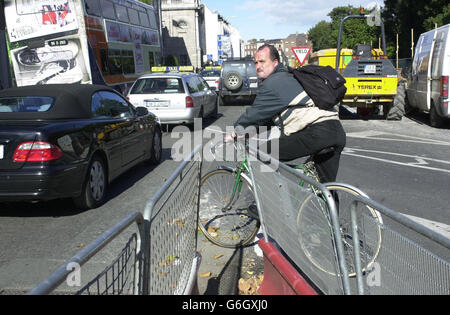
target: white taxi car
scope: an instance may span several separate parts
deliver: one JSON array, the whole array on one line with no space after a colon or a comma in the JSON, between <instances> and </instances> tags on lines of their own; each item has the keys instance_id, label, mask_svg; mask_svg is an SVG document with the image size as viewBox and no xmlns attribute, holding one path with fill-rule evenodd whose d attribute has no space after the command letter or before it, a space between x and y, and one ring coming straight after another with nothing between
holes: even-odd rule
<instances>
[{"instance_id":1,"label":"white taxi car","mask_svg":"<svg viewBox=\"0 0 450 315\"><path fill-rule=\"evenodd\" d=\"M162 73L145 75L138 78L131 88L127 96L132 105L145 107L151 112L155 114L163 124L190 124L194 122L194 118L202 118L210 116L216 116L218 111L217 96L201 76L195 73Z\"/></svg>"}]
</instances>

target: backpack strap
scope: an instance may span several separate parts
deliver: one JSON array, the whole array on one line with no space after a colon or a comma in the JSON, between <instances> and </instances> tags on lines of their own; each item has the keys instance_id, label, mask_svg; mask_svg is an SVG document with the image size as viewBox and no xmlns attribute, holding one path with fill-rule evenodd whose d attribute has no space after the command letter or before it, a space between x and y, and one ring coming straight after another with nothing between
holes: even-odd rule
<instances>
[{"instance_id":1,"label":"backpack strap","mask_svg":"<svg viewBox=\"0 0 450 315\"><path fill-rule=\"evenodd\" d=\"M304 91L303 91L297 95L288 105L290 107L296 106L297 107L311 107L315 105L313 101L309 95Z\"/></svg>"}]
</instances>

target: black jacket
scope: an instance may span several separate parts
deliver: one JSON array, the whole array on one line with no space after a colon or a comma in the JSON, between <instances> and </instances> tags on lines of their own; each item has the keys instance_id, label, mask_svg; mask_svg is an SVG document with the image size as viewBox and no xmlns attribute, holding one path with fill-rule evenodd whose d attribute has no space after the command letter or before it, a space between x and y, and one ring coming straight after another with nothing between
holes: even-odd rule
<instances>
[{"instance_id":1,"label":"black jacket","mask_svg":"<svg viewBox=\"0 0 450 315\"><path fill-rule=\"evenodd\" d=\"M252 106L248 108L244 114L235 122L235 128L239 125L245 128L249 126L255 126L272 125L272 119L275 117L288 107L294 99L304 92L303 88L288 70L281 64L279 64L271 75L261 82L259 84L257 94ZM310 99L307 95L305 98L298 101L298 104L305 104Z\"/></svg>"}]
</instances>

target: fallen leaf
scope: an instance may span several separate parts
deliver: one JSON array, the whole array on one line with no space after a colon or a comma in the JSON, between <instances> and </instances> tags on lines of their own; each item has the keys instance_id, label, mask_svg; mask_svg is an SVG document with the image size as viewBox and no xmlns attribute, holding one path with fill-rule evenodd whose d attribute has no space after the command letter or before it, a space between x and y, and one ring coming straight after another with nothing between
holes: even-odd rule
<instances>
[{"instance_id":1,"label":"fallen leaf","mask_svg":"<svg viewBox=\"0 0 450 315\"><path fill-rule=\"evenodd\" d=\"M203 272L205 273L200 273L199 276L202 277L210 277L211 276L211 272Z\"/></svg>"},{"instance_id":2,"label":"fallen leaf","mask_svg":"<svg viewBox=\"0 0 450 315\"><path fill-rule=\"evenodd\" d=\"M208 229L208 233L215 232L217 232L220 228L221 227L215 226L209 226Z\"/></svg>"},{"instance_id":3,"label":"fallen leaf","mask_svg":"<svg viewBox=\"0 0 450 315\"><path fill-rule=\"evenodd\" d=\"M258 290L263 280L263 274L259 275L255 277L251 277L250 279L245 279L243 278L239 279L238 286L240 293L240 294L247 295L252 295L259 294Z\"/></svg>"}]
</instances>

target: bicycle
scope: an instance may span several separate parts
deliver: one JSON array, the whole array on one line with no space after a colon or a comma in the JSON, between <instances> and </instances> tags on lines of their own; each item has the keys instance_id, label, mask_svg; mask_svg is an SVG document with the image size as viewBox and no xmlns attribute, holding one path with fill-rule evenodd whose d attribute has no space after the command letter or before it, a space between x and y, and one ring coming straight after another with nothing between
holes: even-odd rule
<instances>
[{"instance_id":1,"label":"bicycle","mask_svg":"<svg viewBox=\"0 0 450 315\"><path fill-rule=\"evenodd\" d=\"M248 245L255 237L260 227L260 223L258 215L254 208L255 200L248 162L246 153L241 161L235 167L221 166L203 176L201 180L200 195L199 227L206 238L214 244L222 247L231 248ZM331 223L326 202L324 197L319 189L301 180L298 185L311 192L302 203L297 216L298 240L305 255L312 264L321 271L334 275L334 266L328 265L321 258L320 251L323 251L324 239L329 240L332 235ZM325 187L332 193L339 205L339 218L347 263L353 258L353 240L349 210L349 204L353 200L350 196L367 195L355 188L335 183L324 183ZM381 246L381 230L382 218L378 211L367 206L359 210L365 213L361 216L373 221L369 239L364 233L365 229L358 229L359 242L364 264L361 271L369 270L378 256ZM328 154L332 148L327 148L310 156L303 165L290 165L320 183L313 157L323 154ZM322 217L329 230L323 229L323 225L314 225L314 218L317 219L318 215ZM356 276L355 268L350 268L349 277ZM362 225L370 225L364 221ZM236 151L237 149L235 140L234 144Z\"/></svg>"}]
</instances>

